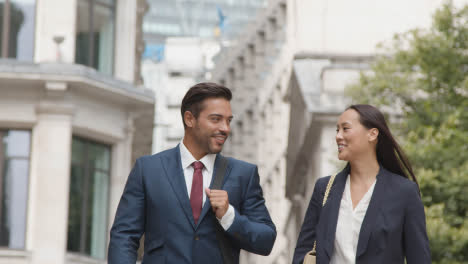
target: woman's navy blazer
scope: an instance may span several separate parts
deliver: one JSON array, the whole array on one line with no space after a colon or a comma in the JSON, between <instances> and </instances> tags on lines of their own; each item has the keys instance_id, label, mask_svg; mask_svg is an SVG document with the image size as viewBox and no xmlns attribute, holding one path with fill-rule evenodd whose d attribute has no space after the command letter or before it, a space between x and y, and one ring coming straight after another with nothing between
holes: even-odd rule
<instances>
[{"instance_id":1,"label":"woman's navy blazer","mask_svg":"<svg viewBox=\"0 0 468 264\"><path fill-rule=\"evenodd\" d=\"M405 257L408 264L422 264L431 263L429 243L426 231L425 214L417 185L408 179L393 173L381 167L377 177L376 184L364 219L361 226L357 248L356 259L357 264L373 263L386 264L394 263L403 264ZM314 241L317 238L317 264L328 264L333 253L336 229L340 205L349 171L348 166L336 176L327 201L322 209L322 203L326 187L330 177L325 177L317 180L305 217L299 236L293 259L293 264L302 264L305 254L312 249Z\"/></svg>"}]
</instances>

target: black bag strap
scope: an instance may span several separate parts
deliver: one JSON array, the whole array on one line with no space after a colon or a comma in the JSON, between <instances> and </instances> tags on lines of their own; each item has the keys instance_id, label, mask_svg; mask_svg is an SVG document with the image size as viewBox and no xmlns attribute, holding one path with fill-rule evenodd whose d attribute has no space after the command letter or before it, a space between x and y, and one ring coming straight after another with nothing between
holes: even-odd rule
<instances>
[{"instance_id":1,"label":"black bag strap","mask_svg":"<svg viewBox=\"0 0 468 264\"><path fill-rule=\"evenodd\" d=\"M215 175L211 189L220 190L222 186L228 163L228 159L220 155L218 157L219 159L218 163L220 164L219 165L216 171L216 175Z\"/></svg>"},{"instance_id":2,"label":"black bag strap","mask_svg":"<svg viewBox=\"0 0 468 264\"><path fill-rule=\"evenodd\" d=\"M223 264L234 264L234 260L229 240L224 233L224 229L218 221L214 221L216 222L216 235L223 258ZM218 156L219 160L218 163L219 163L213 182L211 189L220 190L225 176L228 163L228 159L220 155Z\"/></svg>"}]
</instances>

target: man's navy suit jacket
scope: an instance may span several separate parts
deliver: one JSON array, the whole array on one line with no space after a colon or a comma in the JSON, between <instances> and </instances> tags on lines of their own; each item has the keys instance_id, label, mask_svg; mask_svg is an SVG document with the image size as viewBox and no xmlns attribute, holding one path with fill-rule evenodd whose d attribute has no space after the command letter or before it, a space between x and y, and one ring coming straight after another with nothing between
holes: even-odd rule
<instances>
[{"instance_id":1,"label":"man's navy suit jacket","mask_svg":"<svg viewBox=\"0 0 468 264\"><path fill-rule=\"evenodd\" d=\"M114 222L110 234L110 241L108 253L108 260L110 264L135 264L140 237L145 234L144 252L143 263L149 264L158 263L223 263L221 252L216 237L215 226L217 219L212 211L208 198L205 202L197 225L194 222L181 162L179 146L151 156L145 156L138 159L129 176L117 210ZM267 210L259 182L257 166L228 157L228 163L222 189L228 192L229 203L235 208L235 217L233 223L225 233L229 240L232 257L238 264L240 249L263 255L268 255L272 249L276 236L276 230ZM215 162L213 179L219 164L219 153Z\"/></svg>"},{"instance_id":2,"label":"man's navy suit jacket","mask_svg":"<svg viewBox=\"0 0 468 264\"><path fill-rule=\"evenodd\" d=\"M429 244L426 229L424 208L420 198L418 187L415 183L402 176L392 173L382 167L377 176L376 184L364 219L361 227L357 246L356 259L356 264L403 264L405 257L408 264L427 264L431 263ZM323 197L330 177L321 178L316 182L312 197L300 232L293 259L293 264L302 264L305 254L312 249L315 239L317 239L317 264L328 264L333 254L336 228L341 200L349 172L349 165L344 170L337 175L324 207L322 208Z\"/></svg>"}]
</instances>

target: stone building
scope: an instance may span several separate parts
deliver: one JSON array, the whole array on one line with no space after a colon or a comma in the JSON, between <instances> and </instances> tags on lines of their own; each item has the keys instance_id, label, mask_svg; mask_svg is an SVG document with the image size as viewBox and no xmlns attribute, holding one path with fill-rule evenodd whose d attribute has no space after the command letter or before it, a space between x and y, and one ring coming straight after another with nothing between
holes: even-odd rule
<instances>
[{"instance_id":1,"label":"stone building","mask_svg":"<svg viewBox=\"0 0 468 264\"><path fill-rule=\"evenodd\" d=\"M288 134L290 105L287 100L288 86L292 68L292 48L288 41L289 23L287 23L289 9L287 1L270 1L268 7L258 16L254 27L250 27L248 32L241 36L238 45L232 49L227 49L218 56L213 73L213 80L229 87L233 93L232 105L234 118L231 127L231 136L222 152L226 155L242 159L257 164L259 168L260 179L267 205L278 232L274 248L269 257L259 257L247 254L241 255L241 263L286 263L290 260L281 252L288 247L288 240L282 231L288 218L288 212L291 203L285 197Z\"/></svg>"},{"instance_id":2,"label":"stone building","mask_svg":"<svg viewBox=\"0 0 468 264\"><path fill-rule=\"evenodd\" d=\"M143 0L7 0L0 3L1 8L0 113L0 263L19 264L105 263L108 235L119 199L135 157L151 152L154 108L154 94L140 86L141 81L139 68L142 49L141 18L147 7Z\"/></svg>"},{"instance_id":3,"label":"stone building","mask_svg":"<svg viewBox=\"0 0 468 264\"><path fill-rule=\"evenodd\" d=\"M214 81L222 83L233 90L233 112L235 116L232 126L232 136L224 150L225 154L256 163L259 167L260 178L267 204L278 231L278 237L271 255L267 257L244 254L241 263L290 263L303 218L309 202L316 179L336 172L344 166L336 158L337 153L335 139L336 121L339 115L351 102L344 94L345 87L359 79L359 73L368 69L375 53L377 44L391 39L395 33L403 32L416 27L429 27L432 12L444 1L402 1L377 2L370 0L355 1L335 0L271 0L262 14L258 16L255 24L244 34L236 47L225 49L217 59L212 75ZM466 4L466 0L454 1Z\"/></svg>"}]
</instances>

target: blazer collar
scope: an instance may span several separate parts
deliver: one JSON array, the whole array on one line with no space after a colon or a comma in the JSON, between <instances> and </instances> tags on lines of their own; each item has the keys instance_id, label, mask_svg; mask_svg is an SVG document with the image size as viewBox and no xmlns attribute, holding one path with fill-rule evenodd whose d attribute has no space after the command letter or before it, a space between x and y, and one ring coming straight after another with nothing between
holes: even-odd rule
<instances>
[{"instance_id":1,"label":"blazer collar","mask_svg":"<svg viewBox=\"0 0 468 264\"><path fill-rule=\"evenodd\" d=\"M348 164L336 177L327 201L322 211L327 226L325 236L325 250L329 257L331 258L333 251L340 205L346 182L346 180L350 172L350 167ZM379 215L385 193L386 179L387 169L386 171L381 165L380 168L375 185L367 211L361 226L358 242L356 257L358 257L366 251L370 235L376 222L378 215Z\"/></svg>"},{"instance_id":2,"label":"blazer collar","mask_svg":"<svg viewBox=\"0 0 468 264\"><path fill-rule=\"evenodd\" d=\"M182 167L181 160L179 145L178 146L170 150L167 155L162 156L161 158L163 162L162 163L167 178L170 183L175 194L188 220L191 224L193 228L195 228L195 224L188 195L185 179Z\"/></svg>"},{"instance_id":3,"label":"blazer collar","mask_svg":"<svg viewBox=\"0 0 468 264\"><path fill-rule=\"evenodd\" d=\"M333 251L336 229L339 211L341 200L344 190L346 184L346 180L350 172L350 168L348 164L341 172L340 171L337 175L331 189L327 200L325 205L322 209L322 213L327 221L327 228L325 234L325 250L329 257L331 258Z\"/></svg>"},{"instance_id":4,"label":"blazer collar","mask_svg":"<svg viewBox=\"0 0 468 264\"><path fill-rule=\"evenodd\" d=\"M162 164L167 178L170 183L173 190L188 220L191 224L194 229L196 229L203 219L211 207L208 199L207 198L204 204L198 222L196 226L193 216L187 189L184 175L182 167L179 145L178 146L170 150L167 155L162 156L161 159L163 160ZM217 153L213 171L213 175L210 186L214 183L213 182L219 164L218 160L221 155ZM229 162L225 174L223 181L223 186L229 176L232 166Z\"/></svg>"},{"instance_id":5,"label":"blazer collar","mask_svg":"<svg viewBox=\"0 0 468 264\"><path fill-rule=\"evenodd\" d=\"M373 229L377 221L378 217L381 212L381 209L384 202L384 198L386 194L386 182L389 177L389 172L380 165L380 168L375 185L374 191L371 198L370 202L361 226L356 254L356 258L362 255L366 251L368 244L369 239Z\"/></svg>"}]
</instances>

